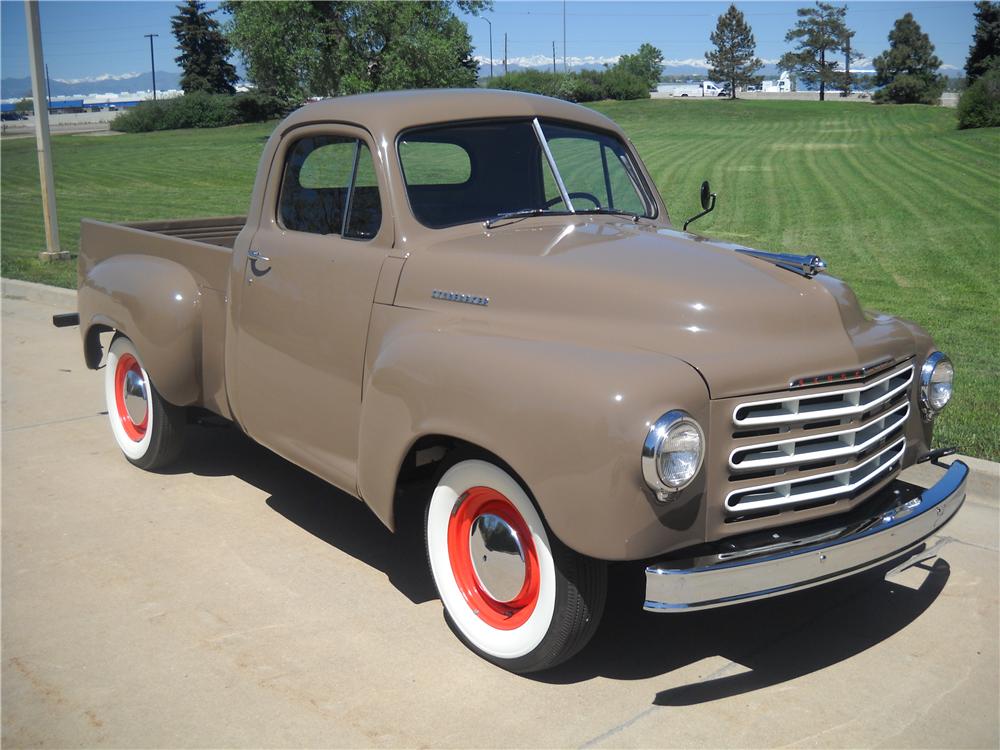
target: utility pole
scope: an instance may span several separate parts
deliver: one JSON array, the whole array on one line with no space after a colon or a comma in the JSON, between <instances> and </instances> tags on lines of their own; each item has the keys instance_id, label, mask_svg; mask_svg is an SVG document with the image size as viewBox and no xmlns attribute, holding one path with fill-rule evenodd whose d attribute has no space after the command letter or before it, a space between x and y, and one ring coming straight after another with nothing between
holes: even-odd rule
<instances>
[{"instance_id":1,"label":"utility pole","mask_svg":"<svg viewBox=\"0 0 1000 750\"><path fill-rule=\"evenodd\" d=\"M149 38L150 44L151 67L152 75L153 100L157 100L155 72L155 64L153 44L153 38L158 36L158 34L146 34L145 37Z\"/></svg>"},{"instance_id":2,"label":"utility pole","mask_svg":"<svg viewBox=\"0 0 1000 750\"><path fill-rule=\"evenodd\" d=\"M553 71L554 75L557 71L556 64L556 43L554 40L552 43L552 53Z\"/></svg>"},{"instance_id":3,"label":"utility pole","mask_svg":"<svg viewBox=\"0 0 1000 750\"><path fill-rule=\"evenodd\" d=\"M46 240L46 251L38 253L41 261L69 260L69 253L60 250L54 181L51 158L47 101L43 107L42 85L45 73L40 28L39 6L37 0L25 0L25 12L28 29L28 46L31 63L32 90L42 206Z\"/></svg>"},{"instance_id":4,"label":"utility pole","mask_svg":"<svg viewBox=\"0 0 1000 750\"><path fill-rule=\"evenodd\" d=\"M563 46L564 68L564 72L568 72L567 54L566 41L566 0L563 0Z\"/></svg>"},{"instance_id":5,"label":"utility pole","mask_svg":"<svg viewBox=\"0 0 1000 750\"><path fill-rule=\"evenodd\" d=\"M850 65L851 55L851 39L853 35L853 32L846 35L845 56L844 90L842 95L846 97L850 95L851 91Z\"/></svg>"},{"instance_id":6,"label":"utility pole","mask_svg":"<svg viewBox=\"0 0 1000 750\"><path fill-rule=\"evenodd\" d=\"M490 79L493 80L493 57L492 34L492 24L490 20L484 16L482 20L486 21L489 26L489 43L490 65Z\"/></svg>"},{"instance_id":7,"label":"utility pole","mask_svg":"<svg viewBox=\"0 0 1000 750\"><path fill-rule=\"evenodd\" d=\"M508 73L508 43L507 34L505 31L504 38L504 76L507 77Z\"/></svg>"},{"instance_id":8,"label":"utility pole","mask_svg":"<svg viewBox=\"0 0 1000 750\"><path fill-rule=\"evenodd\" d=\"M47 92L47 103L48 107L51 107L52 96L51 91L51 85L47 63L45 63L46 88Z\"/></svg>"}]
</instances>

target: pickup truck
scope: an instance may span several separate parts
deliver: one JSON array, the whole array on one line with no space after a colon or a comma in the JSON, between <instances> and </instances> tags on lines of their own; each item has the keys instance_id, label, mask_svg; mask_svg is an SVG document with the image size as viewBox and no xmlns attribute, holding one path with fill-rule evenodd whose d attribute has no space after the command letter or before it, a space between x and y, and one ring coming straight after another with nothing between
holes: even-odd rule
<instances>
[{"instance_id":1,"label":"pickup truck","mask_svg":"<svg viewBox=\"0 0 1000 750\"><path fill-rule=\"evenodd\" d=\"M787 594L874 567L922 560L937 553L931 538L964 502L967 466L930 449L933 423L952 393L953 367L920 326L888 315L863 312L854 294L818 257L756 250L678 230L632 143L615 123L593 110L549 98L508 92L451 90L388 93L323 100L300 108L277 126L263 150L247 216L116 225L84 219L79 257L78 309L55 322L80 325L86 365L102 367L111 432L128 461L152 471L179 457L190 415L209 412L230 421L254 440L365 503L392 530L403 503L423 505L428 565L452 630L476 653L512 672L540 671L570 658L588 642L604 611L609 561L632 561L645 584L645 610L678 613ZM946 470L928 490L899 478L903 468L932 459ZM704 185L705 211L715 206Z\"/></svg>"}]
</instances>

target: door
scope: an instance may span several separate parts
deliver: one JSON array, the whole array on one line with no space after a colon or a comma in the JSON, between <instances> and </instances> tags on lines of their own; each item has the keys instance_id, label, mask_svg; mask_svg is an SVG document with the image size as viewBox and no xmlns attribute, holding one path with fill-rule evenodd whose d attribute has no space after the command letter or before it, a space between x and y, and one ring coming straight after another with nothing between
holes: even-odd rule
<instances>
[{"instance_id":1,"label":"door","mask_svg":"<svg viewBox=\"0 0 1000 750\"><path fill-rule=\"evenodd\" d=\"M302 129L277 151L263 204L264 215L246 258L236 324L236 413L243 427L258 442L343 489L354 492L364 356L369 321L380 268L392 245L391 221L383 219L383 195L365 133L348 127L320 126Z\"/></svg>"}]
</instances>

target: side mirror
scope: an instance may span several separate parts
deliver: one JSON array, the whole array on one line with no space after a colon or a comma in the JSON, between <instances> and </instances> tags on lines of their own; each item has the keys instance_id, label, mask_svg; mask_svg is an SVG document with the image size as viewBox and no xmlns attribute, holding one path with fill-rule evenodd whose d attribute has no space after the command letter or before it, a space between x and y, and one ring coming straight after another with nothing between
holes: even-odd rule
<instances>
[{"instance_id":1,"label":"side mirror","mask_svg":"<svg viewBox=\"0 0 1000 750\"><path fill-rule=\"evenodd\" d=\"M709 210L710 202L712 197L710 185L709 181L705 180L701 185L700 192L700 201L702 209L706 211Z\"/></svg>"},{"instance_id":2,"label":"side mirror","mask_svg":"<svg viewBox=\"0 0 1000 750\"><path fill-rule=\"evenodd\" d=\"M716 194L711 192L710 182L704 181L701 186L700 193L700 200L703 211L685 221L682 231L686 231L689 224L714 210L717 198Z\"/></svg>"}]
</instances>

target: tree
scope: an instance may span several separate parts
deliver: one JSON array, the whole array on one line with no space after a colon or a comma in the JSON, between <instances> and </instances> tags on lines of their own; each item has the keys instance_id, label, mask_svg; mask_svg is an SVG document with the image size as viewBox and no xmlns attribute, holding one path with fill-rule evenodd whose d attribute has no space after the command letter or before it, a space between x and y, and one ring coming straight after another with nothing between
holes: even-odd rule
<instances>
[{"instance_id":1,"label":"tree","mask_svg":"<svg viewBox=\"0 0 1000 750\"><path fill-rule=\"evenodd\" d=\"M817 2L815 8L801 8L796 11L799 18L795 26L786 33L785 42L797 41L796 51L784 53L779 62L779 68L797 73L800 78L810 84L819 84L820 100L825 100L825 88L838 80L838 63L831 58L840 50L850 31L845 25L846 7L836 7L824 2Z\"/></svg>"},{"instance_id":2,"label":"tree","mask_svg":"<svg viewBox=\"0 0 1000 750\"><path fill-rule=\"evenodd\" d=\"M186 93L200 91L208 93L234 93L238 77L234 66L227 61L231 53L229 44L220 30L218 21L213 18L215 11L205 11L203 2L199 0L187 0L185 4L177 6L178 12L171 20L172 29L181 53L175 60L183 71L179 84Z\"/></svg>"},{"instance_id":3,"label":"tree","mask_svg":"<svg viewBox=\"0 0 1000 750\"><path fill-rule=\"evenodd\" d=\"M730 5L726 13L718 17L717 26L710 38L716 48L704 54L710 66L709 77L716 80L728 82L730 87L730 97L735 100L737 86L755 83L760 79L755 74L763 65L762 61L756 57L754 36L742 13L734 5Z\"/></svg>"},{"instance_id":4,"label":"tree","mask_svg":"<svg viewBox=\"0 0 1000 750\"><path fill-rule=\"evenodd\" d=\"M916 103L933 104L938 101L945 85L945 78L937 73L942 61L933 54L934 46L910 13L896 20L888 36L890 48L874 59L876 84L883 87L873 97L874 101L881 103Z\"/></svg>"},{"instance_id":5,"label":"tree","mask_svg":"<svg viewBox=\"0 0 1000 750\"><path fill-rule=\"evenodd\" d=\"M975 16L976 24L973 36L973 43L969 51L966 66L966 81L969 86L990 69L1000 67L1000 2L981 1L977 2Z\"/></svg>"},{"instance_id":6,"label":"tree","mask_svg":"<svg viewBox=\"0 0 1000 750\"><path fill-rule=\"evenodd\" d=\"M648 90L655 89L660 79L662 72L663 55L661 50L650 44L643 42L637 53L622 55L614 67L621 72L633 75L647 84Z\"/></svg>"},{"instance_id":7,"label":"tree","mask_svg":"<svg viewBox=\"0 0 1000 750\"><path fill-rule=\"evenodd\" d=\"M466 25L454 15L453 6L475 15L490 7L488 0L435 0L427 2L333 2L326 0L307 2L245 2L229 0L222 5L231 18L227 26L228 38L245 63L248 78L263 92L298 101L311 96L329 96L392 89L470 86L475 85L477 70Z\"/></svg>"}]
</instances>

